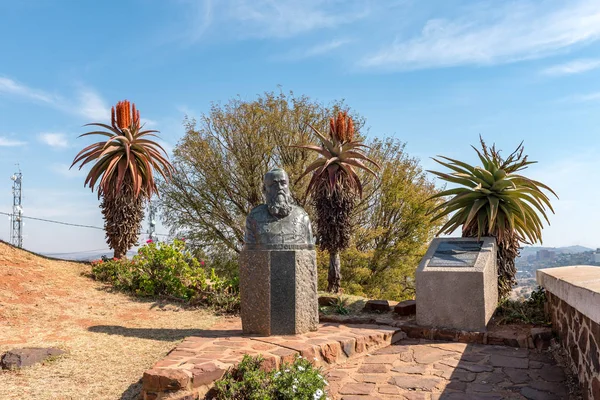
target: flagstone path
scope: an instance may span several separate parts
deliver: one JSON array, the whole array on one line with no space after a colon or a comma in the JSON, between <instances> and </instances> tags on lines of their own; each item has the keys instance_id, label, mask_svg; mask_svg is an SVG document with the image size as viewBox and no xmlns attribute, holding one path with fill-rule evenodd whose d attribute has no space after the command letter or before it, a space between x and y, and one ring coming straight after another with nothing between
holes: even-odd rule
<instances>
[{"instance_id":1,"label":"flagstone path","mask_svg":"<svg viewBox=\"0 0 600 400\"><path fill-rule=\"evenodd\" d=\"M348 361L342 365L336 365L327 372L329 398L345 400L440 400L509 399L556 400L569 399L565 374L549 354L527 349L488 345L440 342L415 339L405 339L388 347L375 351L364 357Z\"/></svg>"}]
</instances>

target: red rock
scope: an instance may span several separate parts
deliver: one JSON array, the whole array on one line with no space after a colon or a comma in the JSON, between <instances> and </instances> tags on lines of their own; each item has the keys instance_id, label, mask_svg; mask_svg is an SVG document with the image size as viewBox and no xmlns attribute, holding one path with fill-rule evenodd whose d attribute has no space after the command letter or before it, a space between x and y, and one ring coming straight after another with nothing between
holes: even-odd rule
<instances>
[{"instance_id":1,"label":"red rock","mask_svg":"<svg viewBox=\"0 0 600 400\"><path fill-rule=\"evenodd\" d=\"M190 377L183 370L164 368L160 369L152 369L144 372L142 380L144 390L152 392L175 391L188 388L190 381Z\"/></svg>"},{"instance_id":2,"label":"red rock","mask_svg":"<svg viewBox=\"0 0 600 400\"><path fill-rule=\"evenodd\" d=\"M368 373L366 374L375 373L387 373L388 370L385 364L363 364L358 370L359 373Z\"/></svg>"},{"instance_id":3,"label":"red rock","mask_svg":"<svg viewBox=\"0 0 600 400\"><path fill-rule=\"evenodd\" d=\"M65 353L63 350L56 348L23 348L19 349L14 349L4 353L0 360L0 368L7 369L17 369L34 365L43 361L50 357L61 355Z\"/></svg>"},{"instance_id":4,"label":"red rock","mask_svg":"<svg viewBox=\"0 0 600 400\"><path fill-rule=\"evenodd\" d=\"M318 302L319 306L331 306L336 304L338 300L338 298L337 297L327 296L322 296L318 298Z\"/></svg>"},{"instance_id":5,"label":"red rock","mask_svg":"<svg viewBox=\"0 0 600 400\"><path fill-rule=\"evenodd\" d=\"M322 344L320 347L322 357L327 363L331 364L335 363L338 359L341 353L341 347L339 342L330 342L332 343Z\"/></svg>"},{"instance_id":6,"label":"red rock","mask_svg":"<svg viewBox=\"0 0 600 400\"><path fill-rule=\"evenodd\" d=\"M205 385L208 385L221 378L225 373L225 369L217 367L214 363L208 363L196 366L192 371L192 379L194 388Z\"/></svg>"},{"instance_id":7,"label":"red rock","mask_svg":"<svg viewBox=\"0 0 600 400\"><path fill-rule=\"evenodd\" d=\"M277 350L273 350L269 353L279 357L280 357L282 363L293 363L296 357L296 356L300 354L296 351L290 349L282 348L278 348Z\"/></svg>"},{"instance_id":8,"label":"red rock","mask_svg":"<svg viewBox=\"0 0 600 400\"><path fill-rule=\"evenodd\" d=\"M414 300L408 300L398 303L394 308L394 312L399 315L403 316L407 316L411 315L416 314L416 301Z\"/></svg>"},{"instance_id":9,"label":"red rock","mask_svg":"<svg viewBox=\"0 0 600 400\"><path fill-rule=\"evenodd\" d=\"M348 383L340 388L339 393L345 395L370 395L375 388L375 383Z\"/></svg>"},{"instance_id":10,"label":"red rock","mask_svg":"<svg viewBox=\"0 0 600 400\"><path fill-rule=\"evenodd\" d=\"M374 311L379 312L386 312L390 311L389 301L385 300L368 300L365 305L363 309L363 311L372 312Z\"/></svg>"}]
</instances>

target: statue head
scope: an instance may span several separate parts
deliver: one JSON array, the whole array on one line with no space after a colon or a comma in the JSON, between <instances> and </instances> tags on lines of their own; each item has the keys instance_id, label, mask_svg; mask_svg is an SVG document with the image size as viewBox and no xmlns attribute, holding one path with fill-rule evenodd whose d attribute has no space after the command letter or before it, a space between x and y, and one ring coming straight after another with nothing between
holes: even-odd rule
<instances>
[{"instance_id":1,"label":"statue head","mask_svg":"<svg viewBox=\"0 0 600 400\"><path fill-rule=\"evenodd\" d=\"M264 177L263 192L269 212L273 216L281 218L290 214L294 202L289 189L289 179L287 174L283 169L277 168L266 173Z\"/></svg>"}]
</instances>

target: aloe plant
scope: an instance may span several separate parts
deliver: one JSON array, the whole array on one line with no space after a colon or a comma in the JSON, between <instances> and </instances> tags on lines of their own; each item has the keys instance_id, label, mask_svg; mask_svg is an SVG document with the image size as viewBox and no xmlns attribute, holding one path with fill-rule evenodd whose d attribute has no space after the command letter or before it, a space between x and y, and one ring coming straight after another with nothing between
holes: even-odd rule
<instances>
[{"instance_id":1,"label":"aloe plant","mask_svg":"<svg viewBox=\"0 0 600 400\"><path fill-rule=\"evenodd\" d=\"M498 282L499 294L501 298L507 297L516 281L515 277L516 271L514 262L519 253L520 243L531 244L542 241L543 220L550 224L547 214L547 209L554 213L549 197L544 190L559 198L551 188L542 183L518 173L536 162L528 160L528 156L523 154L524 148L522 143L505 160L495 146L489 148L481 138L481 151L473 146L481 162L482 166L473 166L461 161L442 156L432 159L452 171L448 173L429 171L443 180L460 186L442 191L431 198L450 198L430 212L434 214L432 221L449 218L437 234L449 234L462 226L462 237L472 237L491 236L496 238L498 246Z\"/></svg>"},{"instance_id":2,"label":"aloe plant","mask_svg":"<svg viewBox=\"0 0 600 400\"><path fill-rule=\"evenodd\" d=\"M165 150L157 143L148 137L157 137L154 130L144 130L140 122L140 114L135 105L126 100L113 107L111 115L111 125L99 123L91 123L84 126L96 126L104 129L90 132L80 135L80 137L95 135L108 138L86 147L77 154L71 166L80 163L79 169L89 163L94 163L86 178L84 186L89 186L92 191L98 182L98 198L102 197L101 207L105 222L105 230L108 244L114 251L114 258L122 258L137 241L143 217L144 202L158 192L153 173L157 172L168 180L174 167L169 163Z\"/></svg>"},{"instance_id":3,"label":"aloe plant","mask_svg":"<svg viewBox=\"0 0 600 400\"><path fill-rule=\"evenodd\" d=\"M330 126L329 139L315 128L310 126L321 142L321 146L315 145L298 145L293 147L314 151L322 155L317 160L307 167L298 180L307 175L312 174L310 182L307 188L307 192L311 197L317 213L316 224L316 235L317 241L321 247L329 252L330 258L328 277L328 291L335 293L339 292L341 279L339 252L349 245L350 235L350 216L357 198L362 196L362 184L355 170L360 169L377 176L375 172L366 163L372 164L376 168L380 168L377 163L365 155L362 149L368 147L360 141L354 139L355 131L352 118L343 112L339 112L336 118L330 118Z\"/></svg>"}]
</instances>

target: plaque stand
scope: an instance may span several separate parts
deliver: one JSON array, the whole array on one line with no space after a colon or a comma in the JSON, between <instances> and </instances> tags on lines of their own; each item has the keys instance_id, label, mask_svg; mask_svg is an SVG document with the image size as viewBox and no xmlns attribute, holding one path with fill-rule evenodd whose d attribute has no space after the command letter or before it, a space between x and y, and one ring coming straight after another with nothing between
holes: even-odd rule
<instances>
[{"instance_id":1,"label":"plaque stand","mask_svg":"<svg viewBox=\"0 0 600 400\"><path fill-rule=\"evenodd\" d=\"M496 255L497 251L495 238L483 237L479 241L475 238L434 238L416 273L417 324L425 326L449 328L468 331L484 331L496 308L498 300Z\"/></svg>"},{"instance_id":2,"label":"plaque stand","mask_svg":"<svg viewBox=\"0 0 600 400\"><path fill-rule=\"evenodd\" d=\"M280 244L276 245L246 245L240 255L240 284L242 329L245 334L276 335L295 335L317 330L319 321L318 310L316 252L313 245L289 244Z\"/></svg>"}]
</instances>

